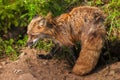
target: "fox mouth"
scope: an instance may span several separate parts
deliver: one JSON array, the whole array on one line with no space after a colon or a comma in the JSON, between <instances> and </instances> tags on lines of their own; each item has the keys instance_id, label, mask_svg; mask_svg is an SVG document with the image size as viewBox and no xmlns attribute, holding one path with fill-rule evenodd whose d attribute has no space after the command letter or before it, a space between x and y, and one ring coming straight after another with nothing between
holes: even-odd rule
<instances>
[{"instance_id":1,"label":"fox mouth","mask_svg":"<svg viewBox=\"0 0 120 80\"><path fill-rule=\"evenodd\" d=\"M28 41L26 45L26 46L31 48L33 45L38 44L36 43L40 40L49 39L53 39L50 35L42 33L41 32L41 36L40 34L39 37L31 41Z\"/></svg>"},{"instance_id":2,"label":"fox mouth","mask_svg":"<svg viewBox=\"0 0 120 80\"><path fill-rule=\"evenodd\" d=\"M30 49L33 45L33 42L27 42L26 47L30 47Z\"/></svg>"},{"instance_id":3,"label":"fox mouth","mask_svg":"<svg viewBox=\"0 0 120 80\"><path fill-rule=\"evenodd\" d=\"M27 42L26 46L31 48L35 43L36 45L39 39L38 37L37 39L35 39L32 41Z\"/></svg>"}]
</instances>

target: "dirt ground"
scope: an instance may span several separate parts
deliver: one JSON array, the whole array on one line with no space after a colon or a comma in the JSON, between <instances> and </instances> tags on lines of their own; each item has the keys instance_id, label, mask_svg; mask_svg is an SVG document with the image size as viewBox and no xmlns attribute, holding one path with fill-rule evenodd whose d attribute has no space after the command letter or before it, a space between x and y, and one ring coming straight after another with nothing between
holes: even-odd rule
<instances>
[{"instance_id":1,"label":"dirt ground","mask_svg":"<svg viewBox=\"0 0 120 80\"><path fill-rule=\"evenodd\" d=\"M22 53L17 61L4 60L0 61L0 80L120 80L120 62L116 62L112 64L108 65L101 66L97 67L96 68L92 73L85 76L78 76L71 73L71 69L73 69L66 63L68 62L64 60L54 59L48 60L38 59L36 56L38 52L36 50L32 49L29 49L27 48L23 50ZM42 50L41 53L43 53Z\"/></svg>"}]
</instances>

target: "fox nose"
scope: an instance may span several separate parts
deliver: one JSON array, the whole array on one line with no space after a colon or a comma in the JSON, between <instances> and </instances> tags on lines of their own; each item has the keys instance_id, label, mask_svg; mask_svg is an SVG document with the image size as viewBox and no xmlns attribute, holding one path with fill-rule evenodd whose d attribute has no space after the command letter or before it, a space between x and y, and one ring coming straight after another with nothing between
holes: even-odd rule
<instances>
[{"instance_id":1,"label":"fox nose","mask_svg":"<svg viewBox=\"0 0 120 80\"><path fill-rule=\"evenodd\" d=\"M33 44L33 42L27 42L26 47L31 47Z\"/></svg>"}]
</instances>

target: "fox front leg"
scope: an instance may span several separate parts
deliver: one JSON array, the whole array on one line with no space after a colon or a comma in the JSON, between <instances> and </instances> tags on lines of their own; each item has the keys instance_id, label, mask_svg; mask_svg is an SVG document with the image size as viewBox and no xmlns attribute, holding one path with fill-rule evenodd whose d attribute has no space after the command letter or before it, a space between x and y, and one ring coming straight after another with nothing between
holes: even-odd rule
<instances>
[{"instance_id":1,"label":"fox front leg","mask_svg":"<svg viewBox=\"0 0 120 80\"><path fill-rule=\"evenodd\" d=\"M68 47L70 56L69 55L69 58L67 54L67 59L69 63L69 64L73 66L75 63L78 57L78 54L75 46L70 46Z\"/></svg>"},{"instance_id":2,"label":"fox front leg","mask_svg":"<svg viewBox=\"0 0 120 80\"><path fill-rule=\"evenodd\" d=\"M52 59L52 58L57 52L58 51L62 48L58 45L55 45L47 55L42 54L38 55L38 58L43 59Z\"/></svg>"}]
</instances>

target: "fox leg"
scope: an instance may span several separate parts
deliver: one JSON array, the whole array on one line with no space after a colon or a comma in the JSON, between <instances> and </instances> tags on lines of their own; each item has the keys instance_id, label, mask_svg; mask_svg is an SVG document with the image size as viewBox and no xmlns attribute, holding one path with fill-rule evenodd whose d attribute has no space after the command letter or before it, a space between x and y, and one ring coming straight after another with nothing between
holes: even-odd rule
<instances>
[{"instance_id":1,"label":"fox leg","mask_svg":"<svg viewBox=\"0 0 120 80\"><path fill-rule=\"evenodd\" d=\"M52 58L57 52L58 51L62 48L58 45L55 45L47 55L42 54L38 55L38 58L45 59L52 59Z\"/></svg>"},{"instance_id":2,"label":"fox leg","mask_svg":"<svg viewBox=\"0 0 120 80\"><path fill-rule=\"evenodd\" d=\"M73 61L75 62L78 56L77 50L76 50L75 46L71 46L70 48L69 46L70 53L71 53L73 57Z\"/></svg>"},{"instance_id":3,"label":"fox leg","mask_svg":"<svg viewBox=\"0 0 120 80\"><path fill-rule=\"evenodd\" d=\"M101 35L100 32L98 35L90 36L86 36L86 38L84 34L84 36L81 45L82 43L82 46L80 54L77 60L75 65L74 66L72 71L74 71L72 72L78 75L83 75L87 74L92 71L95 67L98 61L100 55L101 49L103 46L104 40L103 36L105 35Z\"/></svg>"},{"instance_id":4,"label":"fox leg","mask_svg":"<svg viewBox=\"0 0 120 80\"><path fill-rule=\"evenodd\" d=\"M66 56L69 63L69 64L73 66L75 63L78 56L77 51L75 46L70 46L68 47L69 51L69 54L72 56L68 57L68 53Z\"/></svg>"}]
</instances>

